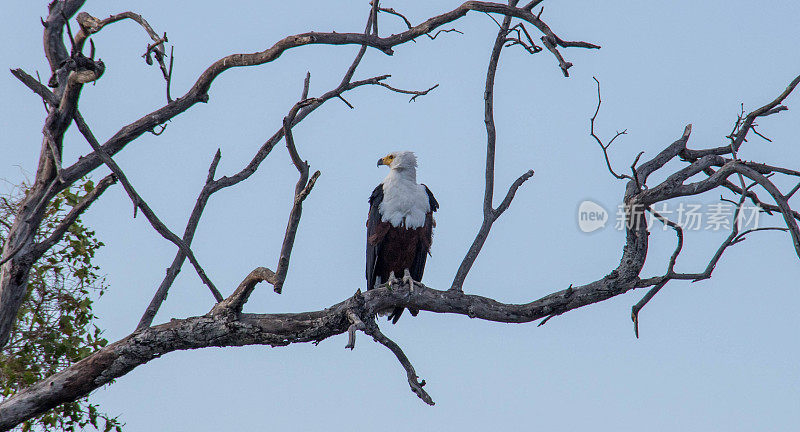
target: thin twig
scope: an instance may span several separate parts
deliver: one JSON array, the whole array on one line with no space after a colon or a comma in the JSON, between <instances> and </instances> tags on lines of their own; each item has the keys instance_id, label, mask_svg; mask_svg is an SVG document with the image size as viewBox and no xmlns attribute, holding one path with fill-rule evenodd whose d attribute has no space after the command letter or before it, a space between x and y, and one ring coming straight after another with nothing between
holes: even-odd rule
<instances>
[{"instance_id":1,"label":"thin twig","mask_svg":"<svg viewBox=\"0 0 800 432\"><path fill-rule=\"evenodd\" d=\"M417 97L427 95L431 91L438 87L439 85L438 83L424 91L406 90L396 88L386 83L381 82L378 84L394 92L413 95L410 99L409 103L415 101Z\"/></svg>"},{"instance_id":2,"label":"thin twig","mask_svg":"<svg viewBox=\"0 0 800 432\"><path fill-rule=\"evenodd\" d=\"M524 9L530 11L538 5L544 1L545 0L533 0L529 2L529 3L522 7L522 9Z\"/></svg>"},{"instance_id":3,"label":"thin twig","mask_svg":"<svg viewBox=\"0 0 800 432\"><path fill-rule=\"evenodd\" d=\"M509 44L505 46L507 47L515 45L521 45L529 54L535 54L542 51L542 48L535 44L531 36L523 23L518 23L509 29L509 34L514 31L517 35L516 38L505 38ZM522 34L526 36L526 41L522 41Z\"/></svg>"},{"instance_id":4,"label":"thin twig","mask_svg":"<svg viewBox=\"0 0 800 432\"><path fill-rule=\"evenodd\" d=\"M611 165L608 153L608 149L611 145L619 136L627 134L627 129L620 132L618 131L612 139L606 144L595 134L595 122L599 112L602 103L599 80L595 77L592 77L596 83L597 93L597 104L596 109L593 115L590 119L590 134L598 144L603 152L603 153L607 168L611 175L618 179L627 179L631 181L632 177L625 174L617 174L613 169Z\"/></svg>"},{"instance_id":5,"label":"thin twig","mask_svg":"<svg viewBox=\"0 0 800 432\"><path fill-rule=\"evenodd\" d=\"M174 57L174 44L170 51L170 59L167 78L166 79L166 95L168 103L174 102L171 96L171 83L173 71Z\"/></svg>"},{"instance_id":6,"label":"thin twig","mask_svg":"<svg viewBox=\"0 0 800 432\"><path fill-rule=\"evenodd\" d=\"M316 171L313 177L313 181L309 182L309 164L301 159L297 151L293 137L291 127L296 110L291 110L289 116L285 117L283 121L283 130L287 148L292 160L300 175L295 188L295 198L291 209L275 275L274 287L274 291L279 294L282 292L282 287L288 272L289 263L297 231L302 213L302 204L321 173ZM304 86L308 85L308 79ZM304 89L304 93L308 93Z\"/></svg>"},{"instance_id":7,"label":"thin twig","mask_svg":"<svg viewBox=\"0 0 800 432\"><path fill-rule=\"evenodd\" d=\"M408 28L409 30L413 27L410 21L402 14L396 11L392 8L384 8L380 7L382 8L378 8L378 11L387 13L400 17L404 22Z\"/></svg>"},{"instance_id":8,"label":"thin twig","mask_svg":"<svg viewBox=\"0 0 800 432\"><path fill-rule=\"evenodd\" d=\"M464 35L462 34L464 33L454 28L449 28L451 29L441 29L437 31L434 35L430 35L429 33L424 34L427 36L432 40L436 39L441 33L448 33L452 32L460 34Z\"/></svg>"},{"instance_id":9,"label":"thin twig","mask_svg":"<svg viewBox=\"0 0 800 432\"><path fill-rule=\"evenodd\" d=\"M350 109L354 109L354 106L347 101L342 95L337 95L338 100L339 99L347 105Z\"/></svg>"}]
</instances>

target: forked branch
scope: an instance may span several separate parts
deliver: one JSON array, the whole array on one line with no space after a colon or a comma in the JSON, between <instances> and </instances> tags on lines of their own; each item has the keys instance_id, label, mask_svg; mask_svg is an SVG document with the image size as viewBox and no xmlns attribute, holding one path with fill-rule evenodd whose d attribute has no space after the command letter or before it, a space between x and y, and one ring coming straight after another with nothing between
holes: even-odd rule
<instances>
[{"instance_id":1,"label":"forked branch","mask_svg":"<svg viewBox=\"0 0 800 432\"><path fill-rule=\"evenodd\" d=\"M692 151L686 147L692 127L687 125L681 137L654 157L637 168L638 156L632 167L632 176L615 173L610 164L607 150L613 139L606 145L594 133L594 124L601 102L598 82L598 106L590 121L590 134L602 148L606 164L610 172L617 178L629 180L625 195L626 209L643 208L651 212L658 220L675 230L677 237L677 245L667 265L667 270L664 275L637 280L636 287L653 287L632 309L631 317L634 323L635 335L639 337L639 312L670 280L688 280L695 282L709 278L725 250L729 247L743 241L746 235L753 232L773 230L786 231L790 233L796 253L800 259L800 230L797 223L800 215L789 206L788 199L798 188L794 188L787 194L783 194L768 177L776 173L794 177L800 175L798 171L756 162L738 160L737 153L749 130L753 130L756 118L784 111L787 107L780 105L797 86L800 80L798 75L776 99L746 115L743 108L728 136L730 145ZM740 197L736 202L724 199L735 204L731 232L719 247L708 263L704 271L699 273L680 273L675 271L676 261L683 248L684 233L681 226L653 210L652 206L656 203L678 198L698 195L719 187L727 188ZM753 228L740 231L740 214L746 199L769 212L777 211L782 214L786 228L773 227ZM685 167L678 169L657 185L650 187L645 186L649 176L675 158L680 157L689 164ZM758 185L773 198L775 204L765 203L751 190ZM692 183L687 183L691 177L703 173L708 177ZM733 175L738 176L741 186L734 185L728 178ZM745 185L745 178L753 182ZM730 154L733 158L723 157Z\"/></svg>"},{"instance_id":2,"label":"forked branch","mask_svg":"<svg viewBox=\"0 0 800 432\"><path fill-rule=\"evenodd\" d=\"M496 131L494 116L494 83L499 60L511 22L511 17L506 15L499 29L492 50L487 71L484 96L485 102L485 122L487 134L486 162L485 173L485 186L483 206L483 220L480 228L473 242L462 261L456 273L450 289L456 291L461 291L464 281L481 250L488 236L493 224L510 205L519 187L533 175L533 170L529 170L520 176L510 187L504 199L497 208L493 208L493 201L495 165ZM518 1L511 0L510 6L514 7Z\"/></svg>"},{"instance_id":3,"label":"forked branch","mask_svg":"<svg viewBox=\"0 0 800 432\"><path fill-rule=\"evenodd\" d=\"M189 259L203 283L208 287L216 301L219 302L224 299L221 294L200 265L189 245L176 235L159 219L155 213L138 193L134 188L122 170L110 156L105 152L90 131L85 137L91 146L120 182L134 205L134 218L136 215L136 210L140 209L155 230L163 237L177 246Z\"/></svg>"}]
</instances>

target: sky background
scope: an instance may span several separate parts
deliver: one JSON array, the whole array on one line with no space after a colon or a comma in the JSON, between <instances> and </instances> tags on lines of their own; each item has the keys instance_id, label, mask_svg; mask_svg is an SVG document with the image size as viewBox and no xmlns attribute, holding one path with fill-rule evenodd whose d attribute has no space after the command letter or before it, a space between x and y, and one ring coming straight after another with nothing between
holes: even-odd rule
<instances>
[{"instance_id":1,"label":"sky background","mask_svg":"<svg viewBox=\"0 0 800 432\"><path fill-rule=\"evenodd\" d=\"M405 350L437 404L430 408L409 391L404 371L390 352L361 334L354 351L345 350L346 335L307 345L210 349L169 353L93 393L90 399L126 423L127 431L306 430L451 430L504 429L636 431L795 430L800 419L799 265L788 234L765 231L726 251L711 280L696 283L672 282L640 313L641 340L634 337L629 308L646 293L642 289L551 319L546 326L504 324L426 313L381 328ZM577 228L578 203L591 198L614 213L625 184L611 177L587 127L596 103L594 75L601 81L604 101L596 126L603 138L627 128L611 149L612 164L624 172L640 150L648 159L680 136L687 122L694 125L690 148L723 145L742 103L747 112L775 98L800 71L800 3L793 1L589 1L545 2L544 20L564 39L597 42L602 50L561 50L574 65L565 79L548 51L532 56L517 47L503 50L496 86L497 197L527 168L537 171L495 226L463 289L506 302L527 302L563 288L600 279L618 264L625 234L610 227L587 235ZM391 85L415 90L441 85L415 102L379 87L362 87L345 95L355 110L332 99L293 130L300 154L323 173L306 203L283 295L262 283L244 309L250 312L291 312L322 309L348 297L364 285L364 225L370 192L387 172L374 161L392 150L414 150L419 156L418 180L428 185L442 206L424 282L433 288L446 289L481 222L485 144L482 97L487 62L497 27L485 14L471 13L453 25L461 31L398 46L393 57L369 50L354 79L389 73ZM209 104L198 104L171 122L162 136L143 135L115 157L142 196L173 231L182 232L217 147L223 152L217 175L236 173L275 130L300 93L305 72L311 71L311 97L335 88L359 47L310 46L291 50L270 64L227 71L212 84ZM87 2L84 10L99 18L129 9L142 14L176 46L172 96L182 95L209 64L227 54L260 51L286 35L310 31L362 32L368 9L368 1L232 2ZM255 266L275 267L297 176L282 143L248 181L211 197L192 248L223 295L228 295ZM115 185L83 217L106 245L96 257L111 289L95 306L107 339L114 341L131 333L174 256L176 248L153 231L143 216L132 219L132 207L121 186ZM79 108L100 140L165 103L163 78L140 58L149 39L134 22L120 22L93 37L106 74L83 92ZM0 177L13 185L34 174L44 113L41 101L5 71L0 78ZM1 64L50 77L41 42L46 2L14 1L5 6ZM775 142L752 138L742 147L741 158L799 168L800 94L786 100L791 110L759 121L759 130ZM155 321L205 314L213 300L190 266L185 266ZM689 232L676 270L701 272L727 232ZM662 274L675 243L674 234L655 227L643 276ZM401 11L414 23L458 6L458 2L381 3ZM91 150L73 126L65 137L65 166ZM401 20L381 15L381 35L403 31ZM684 202L714 203L719 191Z\"/></svg>"}]
</instances>

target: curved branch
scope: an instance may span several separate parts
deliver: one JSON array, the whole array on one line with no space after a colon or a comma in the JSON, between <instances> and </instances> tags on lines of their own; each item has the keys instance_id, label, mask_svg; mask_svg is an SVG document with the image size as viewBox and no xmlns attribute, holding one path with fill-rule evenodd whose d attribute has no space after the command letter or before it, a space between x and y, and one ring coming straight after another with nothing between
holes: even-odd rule
<instances>
[{"instance_id":1,"label":"curved branch","mask_svg":"<svg viewBox=\"0 0 800 432\"><path fill-rule=\"evenodd\" d=\"M148 47L144 56L151 65L150 52L154 53L164 78L168 79L170 74L164 59L166 54L163 45L167 40L166 35L162 37L158 35L146 19L139 14L128 11L113 15L103 19L98 19L85 12L79 13L76 17L81 29L75 38L74 45L74 50L81 52L87 39L93 34L97 33L105 26L122 20L129 19L134 21L139 24L153 41Z\"/></svg>"},{"instance_id":2,"label":"curved branch","mask_svg":"<svg viewBox=\"0 0 800 432\"><path fill-rule=\"evenodd\" d=\"M393 341L384 335L374 321L363 330L377 342L383 345L393 352L407 373L407 378L412 391L414 393L427 404L433 406L435 404L431 397L423 388L426 384L425 380L419 380L414 368L410 361L398 344Z\"/></svg>"},{"instance_id":3,"label":"curved branch","mask_svg":"<svg viewBox=\"0 0 800 432\"><path fill-rule=\"evenodd\" d=\"M563 48L574 47L596 49L601 47L591 43L565 41L553 33L552 29L531 11L503 4L488 2L468 1L453 10L431 18L401 33L385 37L380 37L374 34L352 33L330 33L310 32L286 37L264 51L247 54L233 54L218 60L205 70L186 94L161 108L122 128L103 145L104 151L112 157L135 138L180 114L199 102L208 102L208 91L216 77L230 68L261 65L275 60L287 50L306 45L322 44L331 45L360 45L377 49L387 54L393 54L393 47L406 43L419 36L429 33L439 27L463 17L470 11L476 11L499 14L524 20L538 28L553 44ZM100 165L101 161L95 152L64 169L64 178L67 183L74 181Z\"/></svg>"}]
</instances>

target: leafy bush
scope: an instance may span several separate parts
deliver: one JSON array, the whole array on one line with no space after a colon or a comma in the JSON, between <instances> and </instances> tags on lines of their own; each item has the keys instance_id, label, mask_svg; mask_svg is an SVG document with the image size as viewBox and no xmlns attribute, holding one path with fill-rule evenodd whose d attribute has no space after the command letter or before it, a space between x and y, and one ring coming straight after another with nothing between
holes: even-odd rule
<instances>
[{"instance_id":1,"label":"leafy bush","mask_svg":"<svg viewBox=\"0 0 800 432\"><path fill-rule=\"evenodd\" d=\"M18 313L16 325L9 342L0 352L0 398L5 398L30 385L67 367L108 344L100 329L94 324L93 299L103 295L108 287L93 260L97 249L105 245L78 219L68 230L59 243L45 253L33 267L30 273L26 296ZM74 431L90 425L106 432L113 430L121 431L122 425L117 419L100 412L97 405L90 404L87 397L61 406L16 427L22 431ZM94 185L90 179L77 186L63 191L49 205L37 239L46 239L64 217ZM24 184L0 196L0 248L4 242L28 186Z\"/></svg>"}]
</instances>

